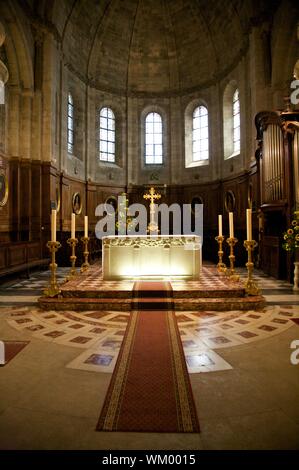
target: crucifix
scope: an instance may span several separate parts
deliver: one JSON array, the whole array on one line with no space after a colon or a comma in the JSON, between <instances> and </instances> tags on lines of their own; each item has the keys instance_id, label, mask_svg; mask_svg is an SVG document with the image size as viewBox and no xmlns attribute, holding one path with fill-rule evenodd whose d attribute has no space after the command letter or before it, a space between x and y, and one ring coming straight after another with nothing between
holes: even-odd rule
<instances>
[{"instance_id":1,"label":"crucifix","mask_svg":"<svg viewBox=\"0 0 299 470\"><path fill-rule=\"evenodd\" d=\"M159 232L157 223L155 220L155 200L159 199L161 198L161 194L155 192L155 191L154 187L151 187L149 192L143 195L143 198L148 200L149 198L150 202L150 221L148 225L148 231L150 234L155 233L157 234Z\"/></svg>"}]
</instances>

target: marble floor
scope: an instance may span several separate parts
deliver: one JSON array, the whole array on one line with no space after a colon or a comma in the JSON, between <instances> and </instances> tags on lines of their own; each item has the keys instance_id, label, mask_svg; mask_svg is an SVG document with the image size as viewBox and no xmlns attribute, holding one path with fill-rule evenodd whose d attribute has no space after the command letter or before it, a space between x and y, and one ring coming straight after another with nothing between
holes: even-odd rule
<instances>
[{"instance_id":1,"label":"marble floor","mask_svg":"<svg viewBox=\"0 0 299 470\"><path fill-rule=\"evenodd\" d=\"M78 356L65 367L103 373L112 373L114 368L130 314L110 311L105 312L93 311L83 313L68 311L59 312L55 311L44 311L36 307L16 307L9 306L1 310L10 326L19 331L23 331L25 335L30 333L33 338L61 345L78 349ZM232 367L221 355L221 350L259 341L277 335L290 328L294 325L292 318L299 318L299 307L291 305L287 306L277 306L267 306L262 311L198 312L176 312L176 314L189 373L210 372L231 369Z\"/></svg>"},{"instance_id":2,"label":"marble floor","mask_svg":"<svg viewBox=\"0 0 299 470\"><path fill-rule=\"evenodd\" d=\"M198 312L176 312L178 322L201 428L200 435L173 434L99 433L94 430L102 406L130 313L109 311L71 312L41 311L36 302L48 280L48 271L33 274L32 278L9 282L0 287L0 339L30 342L9 364L0 369L1 386L0 391L0 448L5 449L228 449L299 449L299 365L291 364L292 342L299 339L299 326L293 320L299 317L299 295L294 293L290 285L257 272L256 278L268 303L262 311ZM62 281L68 270L59 269L59 277ZM242 279L246 273L240 270Z\"/></svg>"}]
</instances>

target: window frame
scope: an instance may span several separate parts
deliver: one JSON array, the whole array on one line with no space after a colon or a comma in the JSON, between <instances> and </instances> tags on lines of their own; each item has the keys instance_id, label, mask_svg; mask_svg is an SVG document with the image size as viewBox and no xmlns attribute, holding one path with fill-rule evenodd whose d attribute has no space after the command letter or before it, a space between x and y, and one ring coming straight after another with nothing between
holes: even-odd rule
<instances>
[{"instance_id":1,"label":"window frame","mask_svg":"<svg viewBox=\"0 0 299 470\"><path fill-rule=\"evenodd\" d=\"M163 117L161 113L155 110L151 110L146 113L144 120L144 163L146 167L156 166L160 167L164 165L165 157L164 131L164 126ZM158 133L154 131L156 122L155 121L155 115L159 117L159 123L161 127L161 132ZM148 156L147 152L147 146L153 145L153 154ZM147 124L153 124L153 132L151 133L147 132ZM147 144L147 135L151 135L153 138L153 144ZM156 146L161 146L161 155L155 154L155 150ZM161 135L160 143L154 142L155 138L155 135ZM153 115L153 122L147 122L150 115ZM153 162L148 162L147 159L149 156L153 157ZM154 157L161 157L161 161L157 162Z\"/></svg>"},{"instance_id":2,"label":"window frame","mask_svg":"<svg viewBox=\"0 0 299 470\"><path fill-rule=\"evenodd\" d=\"M98 124L97 128L98 136L98 144L97 148L98 160L101 164L116 164L116 116L113 110L110 106L102 106L98 114ZM107 144L106 146L107 150L102 152L101 148L101 141ZM108 151L109 144L114 144L114 153ZM113 131L114 140L109 140L108 133ZM107 139L101 138L101 134L104 130L107 134ZM102 127L101 119L105 119L106 123L106 127ZM108 125L111 120L113 122L113 126L111 129ZM104 117L102 114L104 110L108 111ZM106 158L102 158L100 154L106 154ZM109 161L109 155L113 155L113 161L111 158ZM109 116L109 111L112 115L112 117Z\"/></svg>"},{"instance_id":3,"label":"window frame","mask_svg":"<svg viewBox=\"0 0 299 470\"><path fill-rule=\"evenodd\" d=\"M241 126L240 105L240 97L239 90L240 89L236 88L233 94L232 101L232 142L233 154L231 155L236 155L240 154L241 144ZM239 134L237 139L236 137L236 131L239 130L238 134ZM238 122L237 126L235 123L237 117L238 118ZM236 109L236 104L237 106L237 112Z\"/></svg>"},{"instance_id":4,"label":"window frame","mask_svg":"<svg viewBox=\"0 0 299 470\"><path fill-rule=\"evenodd\" d=\"M193 109L192 118L192 163L198 165L203 164L200 162L208 162L210 157L209 146L210 148L209 135L209 112L207 107L202 104L199 104ZM207 150L200 150L196 152L194 149L194 143L197 142L201 143L203 141L207 141L208 145L207 146ZM196 140L194 137L194 131L198 130L200 134L203 129L207 129L207 137L202 137L201 134ZM193 154L198 153L200 156L201 152L207 152L207 158L201 158L195 159ZM207 125L202 127L202 121L205 116L206 117ZM199 126L195 128L194 125L195 120L198 120ZM201 108L205 110L205 114L201 115L200 112ZM194 116L198 109L200 115Z\"/></svg>"},{"instance_id":5,"label":"window frame","mask_svg":"<svg viewBox=\"0 0 299 470\"><path fill-rule=\"evenodd\" d=\"M68 92L67 111L67 150L70 155L74 155L75 132L74 125L74 101L71 92ZM72 130L69 124L69 120L71 120L72 126ZM70 133L72 136L72 142L70 139Z\"/></svg>"},{"instance_id":6,"label":"window frame","mask_svg":"<svg viewBox=\"0 0 299 470\"><path fill-rule=\"evenodd\" d=\"M222 125L222 133L223 155L224 162L233 158L238 158L241 156L242 146L242 98L237 80L231 79L226 85L223 91ZM238 132L238 140L236 137L236 132Z\"/></svg>"}]
</instances>

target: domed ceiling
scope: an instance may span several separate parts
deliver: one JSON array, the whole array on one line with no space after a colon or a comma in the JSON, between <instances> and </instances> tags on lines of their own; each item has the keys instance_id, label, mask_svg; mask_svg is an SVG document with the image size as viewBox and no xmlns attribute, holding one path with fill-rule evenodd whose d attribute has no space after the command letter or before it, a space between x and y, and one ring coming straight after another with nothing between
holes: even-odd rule
<instances>
[{"instance_id":1,"label":"domed ceiling","mask_svg":"<svg viewBox=\"0 0 299 470\"><path fill-rule=\"evenodd\" d=\"M252 23L270 13L269 2L264 1L256 2L248 0L151 0L59 0L45 6L45 14L55 26L62 40L65 62L81 77L99 89L118 93L157 94L164 95L191 91L200 87L207 86L226 74L235 66L247 47L249 30Z\"/></svg>"}]
</instances>

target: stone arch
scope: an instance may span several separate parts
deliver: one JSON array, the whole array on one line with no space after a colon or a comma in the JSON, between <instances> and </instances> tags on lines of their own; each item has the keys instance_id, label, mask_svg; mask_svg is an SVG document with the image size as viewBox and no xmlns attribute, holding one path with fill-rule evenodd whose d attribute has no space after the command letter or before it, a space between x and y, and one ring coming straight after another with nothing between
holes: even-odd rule
<instances>
[{"instance_id":1,"label":"stone arch","mask_svg":"<svg viewBox=\"0 0 299 470\"><path fill-rule=\"evenodd\" d=\"M22 91L24 91L32 93L34 89L34 78L32 58L33 56L33 38L29 27L25 19L22 11L17 4L10 2L2 2L0 9L2 19L6 34L5 42L5 46L10 74L9 85L16 86Z\"/></svg>"},{"instance_id":2,"label":"stone arch","mask_svg":"<svg viewBox=\"0 0 299 470\"><path fill-rule=\"evenodd\" d=\"M272 86L274 90L281 90L282 95L290 95L290 84L293 79L294 66L299 57L298 56L299 39L298 34L299 23L298 18L298 7L291 2L282 2L282 3L277 12L273 26L272 41Z\"/></svg>"}]
</instances>

